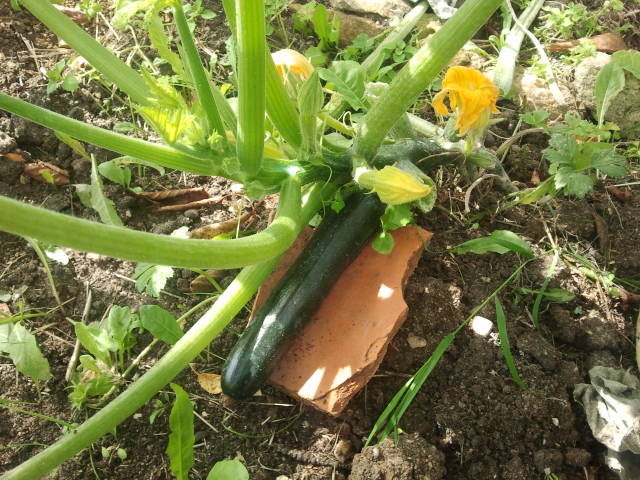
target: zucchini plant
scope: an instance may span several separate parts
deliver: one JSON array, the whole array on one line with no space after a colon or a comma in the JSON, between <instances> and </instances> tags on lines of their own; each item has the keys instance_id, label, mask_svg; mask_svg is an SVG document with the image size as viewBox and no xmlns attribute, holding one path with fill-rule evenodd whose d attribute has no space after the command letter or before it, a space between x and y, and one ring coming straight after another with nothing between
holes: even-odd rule
<instances>
[{"instance_id":1,"label":"zucchini plant","mask_svg":"<svg viewBox=\"0 0 640 480\"><path fill-rule=\"evenodd\" d=\"M156 46L171 58L170 64L185 86L182 90L129 66L45 0L20 0L20 4L32 13L130 99L137 111L164 141L154 143L89 125L0 93L0 108L71 137L145 162L198 175L218 175L243 183L246 193L255 197L280 191L279 215L265 230L243 238L227 240L184 239L136 231L119 226L101 224L58 213L0 196L0 230L53 244L139 262L180 267L213 268L244 268L210 308L150 370L74 431L62 436L58 441L4 475L1 480L32 479L46 474L121 423L168 383L217 336L251 298L300 230L345 183L376 193L391 206L419 200L431 190L420 176L395 165L398 160L415 160L432 154L433 142L406 134L412 129L402 129L407 110L460 49L499 6L502 0L467 0L457 13L412 57L387 87L375 98L365 96L365 80L377 59L365 62L367 70L355 62L337 63L319 74L310 70L300 75L295 64L275 65L266 45L264 3L260 0L222 0L236 48L237 107L235 111L204 67L185 16L182 0L148 0L127 3L130 12L146 10L145 19L155 30ZM171 12L181 56L174 54L159 15L168 8ZM345 106L365 112L355 129L348 128L338 119ZM325 103L320 77L337 93ZM328 133L326 128L354 137L352 143ZM451 88L451 95L463 94Z\"/></svg>"}]
</instances>

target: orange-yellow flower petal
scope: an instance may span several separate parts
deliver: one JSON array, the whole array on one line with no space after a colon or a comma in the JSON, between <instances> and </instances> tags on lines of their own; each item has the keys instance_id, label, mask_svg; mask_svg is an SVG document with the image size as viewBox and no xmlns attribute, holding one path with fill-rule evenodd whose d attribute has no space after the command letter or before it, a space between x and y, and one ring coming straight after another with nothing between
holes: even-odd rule
<instances>
[{"instance_id":1,"label":"orange-yellow flower petal","mask_svg":"<svg viewBox=\"0 0 640 480\"><path fill-rule=\"evenodd\" d=\"M290 72L305 80L311 76L314 70L314 67L306 57L297 51L290 49L282 49L272 54L272 58L281 77L281 78L285 78L286 72Z\"/></svg>"},{"instance_id":2,"label":"orange-yellow flower petal","mask_svg":"<svg viewBox=\"0 0 640 480\"><path fill-rule=\"evenodd\" d=\"M455 66L448 70L442 83L442 90L434 97L433 106L437 113L444 115L450 113L444 103L444 99L448 96L450 108L457 112L457 118L456 127L461 135L465 135L470 130L480 130L487 126L491 113L499 113L496 107L499 91L498 87L488 78L479 71L469 67Z\"/></svg>"}]
</instances>

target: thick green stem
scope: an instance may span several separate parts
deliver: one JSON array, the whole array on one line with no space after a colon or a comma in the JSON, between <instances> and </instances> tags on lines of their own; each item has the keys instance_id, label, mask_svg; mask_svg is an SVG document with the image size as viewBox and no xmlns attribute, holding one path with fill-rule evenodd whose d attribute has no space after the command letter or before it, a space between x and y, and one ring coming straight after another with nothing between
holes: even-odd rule
<instances>
[{"instance_id":1,"label":"thick green stem","mask_svg":"<svg viewBox=\"0 0 640 480\"><path fill-rule=\"evenodd\" d=\"M128 260L179 267L222 268L236 268L263 262L284 252L293 241L300 226L300 181L296 177L284 181L281 194L279 215L267 229L253 235L231 240L212 240L186 239L137 231L111 225L97 223L58 213L0 196L0 230L40 240L52 244Z\"/></svg>"},{"instance_id":2,"label":"thick green stem","mask_svg":"<svg viewBox=\"0 0 640 480\"><path fill-rule=\"evenodd\" d=\"M397 75L388 89L376 102L365 116L355 148L356 155L371 160L389 131L452 58L486 21L502 2L502 0L467 0L451 19L415 54Z\"/></svg>"},{"instance_id":3,"label":"thick green stem","mask_svg":"<svg viewBox=\"0 0 640 480\"><path fill-rule=\"evenodd\" d=\"M43 0L19 0L25 7L54 33L84 58L107 79L116 85L129 96L131 100L139 104L148 103L149 91L143 78L134 70L122 61L83 30L68 17L53 7L49 1Z\"/></svg>"},{"instance_id":4,"label":"thick green stem","mask_svg":"<svg viewBox=\"0 0 640 480\"><path fill-rule=\"evenodd\" d=\"M221 173L214 165L214 159L203 157L197 157L164 145L156 144L120 134L84 123L65 116L0 93L0 108L44 126L66 134L72 137L118 153L149 161L155 164L192 173L204 175L216 175Z\"/></svg>"},{"instance_id":5,"label":"thick green stem","mask_svg":"<svg viewBox=\"0 0 640 480\"><path fill-rule=\"evenodd\" d=\"M499 88L504 96L509 94L511 90L517 60L525 34L524 30L515 24L511 29L506 37L505 42L500 51L493 75L494 81ZM533 0L523 12L519 18L519 22L523 27L528 28L536 18L543 5L545 0Z\"/></svg>"},{"instance_id":6,"label":"thick green stem","mask_svg":"<svg viewBox=\"0 0 640 480\"><path fill-rule=\"evenodd\" d=\"M175 1L175 21L183 47L185 60L194 85L201 105L207 118L209 128L216 131L226 142L226 134L213 94L211 85L194 41L193 36L189 28L182 6L182 0Z\"/></svg>"},{"instance_id":7,"label":"thick green stem","mask_svg":"<svg viewBox=\"0 0 640 480\"><path fill-rule=\"evenodd\" d=\"M31 480L40 477L72 457L107 433L111 432L122 422L147 402L179 373L205 348L211 343L250 299L271 271L278 260L274 258L266 262L245 268L229 286L216 302L180 340L146 373L132 384L127 389L101 410L71 433L64 436L43 451L2 476L0 480ZM306 196L301 216L302 220L296 232L307 223L319 208L323 200L329 198L334 189L327 183L323 188L318 185L311 188Z\"/></svg>"},{"instance_id":8,"label":"thick green stem","mask_svg":"<svg viewBox=\"0 0 640 480\"><path fill-rule=\"evenodd\" d=\"M266 93L265 80L265 29L264 2L260 0L236 0L236 40L238 64L237 70L238 82L238 102L239 124L237 139L237 155L244 174L249 178L255 177L260 168L263 156L264 136L265 98Z\"/></svg>"}]
</instances>

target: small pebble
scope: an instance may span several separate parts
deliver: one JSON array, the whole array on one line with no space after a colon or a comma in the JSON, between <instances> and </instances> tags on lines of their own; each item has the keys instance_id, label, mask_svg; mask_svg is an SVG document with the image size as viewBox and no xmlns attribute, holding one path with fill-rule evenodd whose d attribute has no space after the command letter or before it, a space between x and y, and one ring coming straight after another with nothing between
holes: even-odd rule
<instances>
[{"instance_id":1,"label":"small pebble","mask_svg":"<svg viewBox=\"0 0 640 480\"><path fill-rule=\"evenodd\" d=\"M422 337L417 336L413 334L409 334L407 338L407 342L409 346L413 349L422 348L426 347L427 343L426 339Z\"/></svg>"},{"instance_id":2,"label":"small pebble","mask_svg":"<svg viewBox=\"0 0 640 480\"><path fill-rule=\"evenodd\" d=\"M479 316L475 316L471 321L470 326L474 333L480 336L485 337L489 335L493 328L493 322L487 318Z\"/></svg>"}]
</instances>

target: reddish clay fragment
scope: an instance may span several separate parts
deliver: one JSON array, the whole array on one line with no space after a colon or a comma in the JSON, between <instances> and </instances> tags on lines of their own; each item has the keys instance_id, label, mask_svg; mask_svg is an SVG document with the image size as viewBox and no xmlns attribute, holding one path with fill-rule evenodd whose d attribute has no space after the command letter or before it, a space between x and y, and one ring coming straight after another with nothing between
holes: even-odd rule
<instances>
[{"instance_id":1,"label":"reddish clay fragment","mask_svg":"<svg viewBox=\"0 0 640 480\"><path fill-rule=\"evenodd\" d=\"M416 226L408 226L393 232L395 246L391 255L381 255L368 245L345 271L333 287L310 322L296 338L279 360L270 377L270 383L291 396L320 410L333 415L340 414L354 395L363 388L376 371L384 356L390 342L406 318L408 308L401 292L416 266L425 244L432 234ZM300 253L304 245L300 240L281 261L287 268L279 268L263 287L256 301L258 305L266 299L268 292ZM306 231L302 240L306 242L311 235Z\"/></svg>"}]
</instances>

